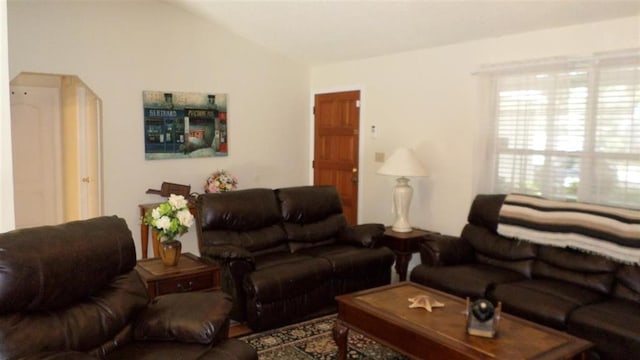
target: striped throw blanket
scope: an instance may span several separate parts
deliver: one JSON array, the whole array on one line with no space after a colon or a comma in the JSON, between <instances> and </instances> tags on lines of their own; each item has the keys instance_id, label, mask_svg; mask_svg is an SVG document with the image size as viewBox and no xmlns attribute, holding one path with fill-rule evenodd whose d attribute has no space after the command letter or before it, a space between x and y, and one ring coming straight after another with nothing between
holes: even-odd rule
<instances>
[{"instance_id":1,"label":"striped throw blanket","mask_svg":"<svg viewBox=\"0 0 640 360\"><path fill-rule=\"evenodd\" d=\"M501 236L547 245L572 248L604 256L625 263L640 264L640 210L636 210L584 203L557 201L531 196L515 194L508 194L500 210L497 231Z\"/></svg>"}]
</instances>

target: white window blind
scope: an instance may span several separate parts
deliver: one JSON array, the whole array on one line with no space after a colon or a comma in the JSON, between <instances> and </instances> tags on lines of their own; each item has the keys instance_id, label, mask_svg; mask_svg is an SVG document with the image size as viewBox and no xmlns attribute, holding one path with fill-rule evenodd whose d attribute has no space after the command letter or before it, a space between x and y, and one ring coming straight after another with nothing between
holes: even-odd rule
<instances>
[{"instance_id":1,"label":"white window blind","mask_svg":"<svg viewBox=\"0 0 640 360\"><path fill-rule=\"evenodd\" d=\"M493 179L492 191L503 193L517 192L559 199L575 200L628 207L640 208L640 56L599 58L548 66L510 68L504 72L490 73L495 91L493 110L494 129L491 154L493 166L486 167L494 173L486 175Z\"/></svg>"}]
</instances>

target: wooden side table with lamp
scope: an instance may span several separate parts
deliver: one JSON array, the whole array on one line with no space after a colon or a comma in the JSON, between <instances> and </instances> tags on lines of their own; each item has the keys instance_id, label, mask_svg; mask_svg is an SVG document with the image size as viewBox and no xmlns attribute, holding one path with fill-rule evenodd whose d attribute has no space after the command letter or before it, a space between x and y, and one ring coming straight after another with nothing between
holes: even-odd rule
<instances>
[{"instance_id":1,"label":"wooden side table with lamp","mask_svg":"<svg viewBox=\"0 0 640 360\"><path fill-rule=\"evenodd\" d=\"M413 253L417 253L419 249L419 244L423 241L424 237L432 232L414 228L409 223L408 218L413 189L409 182L409 177L422 177L427 176L427 172L422 164L415 154L410 148L400 147L390 156L378 170L377 174L397 177L393 195L393 208L396 217L393 226L387 227L384 236L382 244L390 248L396 255L395 269L399 276L399 281L405 281L408 269L408 264Z\"/></svg>"}]
</instances>

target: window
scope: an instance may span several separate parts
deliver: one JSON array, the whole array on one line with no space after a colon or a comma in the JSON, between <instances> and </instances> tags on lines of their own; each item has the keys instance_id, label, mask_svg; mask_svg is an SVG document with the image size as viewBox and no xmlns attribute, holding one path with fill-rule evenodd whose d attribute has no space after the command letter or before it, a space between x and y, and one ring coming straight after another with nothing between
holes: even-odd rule
<instances>
[{"instance_id":1,"label":"window","mask_svg":"<svg viewBox=\"0 0 640 360\"><path fill-rule=\"evenodd\" d=\"M620 206L640 208L640 57L637 52L630 56L627 52L626 56L603 56L543 65L510 67L508 71L490 71L489 76L494 92L492 110L493 130L490 150L492 191L500 193L518 192L558 199L574 200Z\"/></svg>"}]
</instances>

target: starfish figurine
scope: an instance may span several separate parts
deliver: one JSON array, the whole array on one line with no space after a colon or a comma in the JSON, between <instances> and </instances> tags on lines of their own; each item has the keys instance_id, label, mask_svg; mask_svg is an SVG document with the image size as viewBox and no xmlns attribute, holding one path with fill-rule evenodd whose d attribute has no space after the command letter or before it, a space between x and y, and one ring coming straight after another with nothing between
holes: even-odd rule
<instances>
[{"instance_id":1,"label":"starfish figurine","mask_svg":"<svg viewBox=\"0 0 640 360\"><path fill-rule=\"evenodd\" d=\"M439 307L444 307L444 304L433 299L426 295L418 295L407 300L411 302L408 308L423 308L432 313L432 308Z\"/></svg>"}]
</instances>

